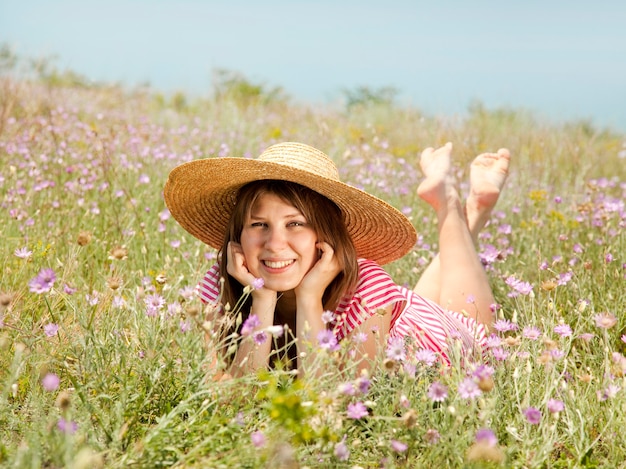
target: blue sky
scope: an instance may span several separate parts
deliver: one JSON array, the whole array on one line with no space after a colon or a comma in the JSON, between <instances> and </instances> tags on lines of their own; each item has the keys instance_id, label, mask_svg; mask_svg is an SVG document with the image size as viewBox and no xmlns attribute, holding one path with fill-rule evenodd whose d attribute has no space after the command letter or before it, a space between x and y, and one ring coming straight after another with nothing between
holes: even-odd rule
<instances>
[{"instance_id":1,"label":"blue sky","mask_svg":"<svg viewBox=\"0 0 626 469\"><path fill-rule=\"evenodd\" d=\"M462 113L473 100L479 100L489 107L527 108L548 119L590 119L596 124L626 131L626 2L614 0L524 1L486 0L394 1L342 0L298 1L204 0L0 0L0 42L10 44L19 55L31 57L56 55L59 68L70 68L96 81L120 81L131 86L144 82L167 92L177 90L200 95L209 93L213 68L239 71L252 81L281 87L298 101L329 102L339 100L343 88L395 86L399 91L398 101L414 105L431 114L449 115Z\"/></svg>"}]
</instances>

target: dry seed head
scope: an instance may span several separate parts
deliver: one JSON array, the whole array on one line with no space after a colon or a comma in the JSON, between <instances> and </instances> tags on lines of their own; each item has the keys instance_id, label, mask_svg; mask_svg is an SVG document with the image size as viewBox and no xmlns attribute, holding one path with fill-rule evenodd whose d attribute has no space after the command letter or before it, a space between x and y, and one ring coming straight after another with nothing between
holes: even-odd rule
<instances>
[{"instance_id":1,"label":"dry seed head","mask_svg":"<svg viewBox=\"0 0 626 469\"><path fill-rule=\"evenodd\" d=\"M110 289L115 291L116 290L120 287L122 283L122 279L119 277L110 277L107 281L107 285Z\"/></svg>"},{"instance_id":2,"label":"dry seed head","mask_svg":"<svg viewBox=\"0 0 626 469\"><path fill-rule=\"evenodd\" d=\"M520 343L520 338L518 337L507 336L504 340L505 344L510 347L519 345Z\"/></svg>"},{"instance_id":3,"label":"dry seed head","mask_svg":"<svg viewBox=\"0 0 626 469\"><path fill-rule=\"evenodd\" d=\"M81 246L85 246L90 243L91 239L92 239L92 235L90 232L86 231L80 231L77 238L77 243Z\"/></svg>"},{"instance_id":4,"label":"dry seed head","mask_svg":"<svg viewBox=\"0 0 626 469\"><path fill-rule=\"evenodd\" d=\"M61 411L65 411L69 408L71 404L71 400L69 392L64 390L59 393L56 399L55 404Z\"/></svg>"},{"instance_id":5,"label":"dry seed head","mask_svg":"<svg viewBox=\"0 0 626 469\"><path fill-rule=\"evenodd\" d=\"M2 311L8 307L12 301L14 296L12 293L0 293L0 311Z\"/></svg>"},{"instance_id":6,"label":"dry seed head","mask_svg":"<svg viewBox=\"0 0 626 469\"><path fill-rule=\"evenodd\" d=\"M409 428L413 428L416 424L418 415L414 409L410 409L410 410L406 412L402 418L406 427Z\"/></svg>"},{"instance_id":7,"label":"dry seed head","mask_svg":"<svg viewBox=\"0 0 626 469\"><path fill-rule=\"evenodd\" d=\"M9 337L8 334L5 333L0 335L0 351L8 348L9 347L11 342Z\"/></svg>"},{"instance_id":8,"label":"dry seed head","mask_svg":"<svg viewBox=\"0 0 626 469\"><path fill-rule=\"evenodd\" d=\"M385 370L389 372L394 372L398 367L398 363L394 360L388 358L384 360L383 365Z\"/></svg>"},{"instance_id":9,"label":"dry seed head","mask_svg":"<svg viewBox=\"0 0 626 469\"><path fill-rule=\"evenodd\" d=\"M494 381L491 377L487 377L487 378L480 379L477 384L478 384L479 389L484 392L488 392L492 390L494 386Z\"/></svg>"},{"instance_id":10,"label":"dry seed head","mask_svg":"<svg viewBox=\"0 0 626 469\"><path fill-rule=\"evenodd\" d=\"M542 365L546 365L552 361L552 356L549 351L545 351L537 358L537 362Z\"/></svg>"},{"instance_id":11,"label":"dry seed head","mask_svg":"<svg viewBox=\"0 0 626 469\"><path fill-rule=\"evenodd\" d=\"M488 461L497 463L501 463L504 459L504 453L500 448L496 446L492 446L486 443L482 442L477 442L472 445L469 449L467 453L467 459L472 462L481 461Z\"/></svg>"},{"instance_id":12,"label":"dry seed head","mask_svg":"<svg viewBox=\"0 0 626 469\"><path fill-rule=\"evenodd\" d=\"M186 312L188 316L193 318L197 317L200 312L200 308L196 305L188 305L186 309Z\"/></svg>"},{"instance_id":13,"label":"dry seed head","mask_svg":"<svg viewBox=\"0 0 626 469\"><path fill-rule=\"evenodd\" d=\"M115 246L110 252L110 258L118 260L122 260L126 259L128 255L128 251L125 247L121 246Z\"/></svg>"},{"instance_id":14,"label":"dry seed head","mask_svg":"<svg viewBox=\"0 0 626 469\"><path fill-rule=\"evenodd\" d=\"M102 454L96 453L90 448L84 447L76 454L72 467L76 469L100 469L104 467L104 460Z\"/></svg>"},{"instance_id":15,"label":"dry seed head","mask_svg":"<svg viewBox=\"0 0 626 469\"><path fill-rule=\"evenodd\" d=\"M558 343L552 339L546 338L542 341L548 350L553 350L557 348L558 348Z\"/></svg>"}]
</instances>

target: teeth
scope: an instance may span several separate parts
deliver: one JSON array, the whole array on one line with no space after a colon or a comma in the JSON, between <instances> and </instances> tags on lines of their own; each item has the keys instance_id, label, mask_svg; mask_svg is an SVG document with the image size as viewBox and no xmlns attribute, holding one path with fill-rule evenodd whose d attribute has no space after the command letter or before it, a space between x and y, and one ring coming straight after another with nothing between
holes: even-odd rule
<instances>
[{"instance_id":1,"label":"teeth","mask_svg":"<svg viewBox=\"0 0 626 469\"><path fill-rule=\"evenodd\" d=\"M281 261L275 261L277 262L271 261L267 261L267 260L263 262L268 267L277 269L286 267L294 262L293 260Z\"/></svg>"}]
</instances>

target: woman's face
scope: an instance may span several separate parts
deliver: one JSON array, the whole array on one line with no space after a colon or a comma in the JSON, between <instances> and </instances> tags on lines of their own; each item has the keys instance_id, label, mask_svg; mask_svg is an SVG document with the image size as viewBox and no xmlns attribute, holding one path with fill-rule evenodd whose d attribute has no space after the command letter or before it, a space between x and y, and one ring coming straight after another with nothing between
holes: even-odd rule
<instances>
[{"instance_id":1,"label":"woman's face","mask_svg":"<svg viewBox=\"0 0 626 469\"><path fill-rule=\"evenodd\" d=\"M274 194L266 193L259 197L252 208L241 233L241 244L248 270L256 277L264 280L265 287L273 291L286 292L296 288L318 259L317 234L300 211Z\"/></svg>"}]
</instances>

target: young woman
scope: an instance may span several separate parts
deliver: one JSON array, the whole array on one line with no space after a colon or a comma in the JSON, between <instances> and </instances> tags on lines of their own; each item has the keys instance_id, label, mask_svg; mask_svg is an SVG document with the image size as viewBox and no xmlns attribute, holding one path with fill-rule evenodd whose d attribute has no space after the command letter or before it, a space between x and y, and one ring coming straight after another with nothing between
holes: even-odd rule
<instances>
[{"instance_id":1,"label":"young woman","mask_svg":"<svg viewBox=\"0 0 626 469\"><path fill-rule=\"evenodd\" d=\"M451 169L451 145L423 150L420 163L425 178L418 188L418 195L436 211L440 253L427 268L412 291L396 284L380 266L404 256L416 243L415 229L406 217L387 203L340 181L336 166L323 152L304 144L288 142L271 146L256 159L218 158L192 161L173 169L165 186L164 197L172 216L192 235L220 251L220 261L207 272L199 287L202 300L207 303L222 303L215 308L224 319L233 314L232 308L246 291L251 292L241 311L243 318L254 317L257 330L285 324L295 333L297 346L307 340L312 342L330 328L338 341L358 334L363 342L359 350L365 366L384 346L388 337L409 337L415 347L429 349L448 362L450 347L456 343L464 355L479 352L485 341L485 329L492 324L494 298L485 272L475 249L478 234L487 222L508 174L509 153L506 149L479 155L470 167L470 193L464 206L455 187ZM240 340L229 360L236 375L268 366L274 353L270 339L258 344L251 340ZM306 368L306 359L298 355L298 366ZM329 311L334 312L332 323L328 324Z\"/></svg>"}]
</instances>

